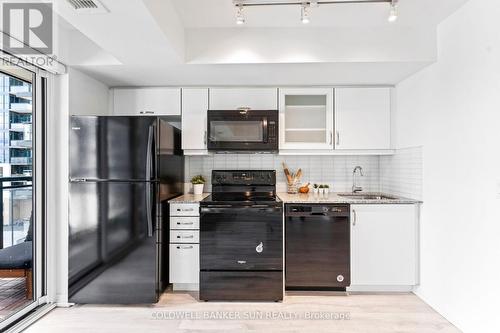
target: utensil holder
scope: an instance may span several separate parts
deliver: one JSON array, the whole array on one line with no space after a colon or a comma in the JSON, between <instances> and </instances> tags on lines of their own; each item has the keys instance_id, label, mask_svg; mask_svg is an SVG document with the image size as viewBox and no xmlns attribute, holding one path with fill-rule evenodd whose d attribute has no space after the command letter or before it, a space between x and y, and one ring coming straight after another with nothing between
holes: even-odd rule
<instances>
[{"instance_id":1,"label":"utensil holder","mask_svg":"<svg viewBox=\"0 0 500 333\"><path fill-rule=\"evenodd\" d=\"M287 193L290 194L297 194L298 192L298 187L296 183L292 184L287 184Z\"/></svg>"}]
</instances>

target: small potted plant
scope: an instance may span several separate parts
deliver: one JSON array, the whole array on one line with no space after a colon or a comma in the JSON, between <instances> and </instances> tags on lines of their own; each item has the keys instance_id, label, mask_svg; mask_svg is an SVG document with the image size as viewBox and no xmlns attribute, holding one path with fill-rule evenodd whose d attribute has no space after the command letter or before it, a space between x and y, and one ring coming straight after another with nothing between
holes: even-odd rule
<instances>
[{"instance_id":1,"label":"small potted plant","mask_svg":"<svg viewBox=\"0 0 500 333\"><path fill-rule=\"evenodd\" d=\"M325 185L327 184L323 185L324 186L323 191L324 189L324 194L327 195L329 194L329 185Z\"/></svg>"},{"instance_id":2,"label":"small potted plant","mask_svg":"<svg viewBox=\"0 0 500 333\"><path fill-rule=\"evenodd\" d=\"M203 193L203 191L204 185L206 181L204 177L201 175L197 175L193 177L192 176L191 182L193 186L193 192L195 195L199 195Z\"/></svg>"},{"instance_id":3,"label":"small potted plant","mask_svg":"<svg viewBox=\"0 0 500 333\"><path fill-rule=\"evenodd\" d=\"M322 184L320 185L319 186L319 194L322 195L324 194L324 185Z\"/></svg>"},{"instance_id":4,"label":"small potted plant","mask_svg":"<svg viewBox=\"0 0 500 333\"><path fill-rule=\"evenodd\" d=\"M314 194L318 194L319 186L318 184L313 184L313 192Z\"/></svg>"}]
</instances>

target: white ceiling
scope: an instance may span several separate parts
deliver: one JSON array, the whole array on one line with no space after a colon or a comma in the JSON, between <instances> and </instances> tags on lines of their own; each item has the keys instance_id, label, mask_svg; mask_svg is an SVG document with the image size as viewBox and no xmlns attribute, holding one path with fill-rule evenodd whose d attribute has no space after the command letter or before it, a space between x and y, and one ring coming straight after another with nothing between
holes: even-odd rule
<instances>
[{"instance_id":1,"label":"white ceiling","mask_svg":"<svg viewBox=\"0 0 500 333\"><path fill-rule=\"evenodd\" d=\"M241 27L235 25L235 10L231 0L101 0L110 11L108 14L90 15L78 14L63 1L57 1L56 11L73 29L60 28L71 32L59 34L67 37L60 42L61 58L68 64L91 74L111 86L208 85L261 85L394 84L434 61L437 55L435 26L467 0L400 0L400 18L394 25L387 22L388 4L355 4L325 5L312 9L310 26L300 24L300 11L298 7L258 7L246 8L247 24Z\"/></svg>"}]
</instances>

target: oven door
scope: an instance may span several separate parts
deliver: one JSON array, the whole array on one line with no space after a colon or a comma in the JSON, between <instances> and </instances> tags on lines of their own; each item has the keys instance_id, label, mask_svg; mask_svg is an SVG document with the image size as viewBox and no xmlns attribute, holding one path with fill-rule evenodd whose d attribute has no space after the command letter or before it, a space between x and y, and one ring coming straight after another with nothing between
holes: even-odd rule
<instances>
[{"instance_id":1,"label":"oven door","mask_svg":"<svg viewBox=\"0 0 500 333\"><path fill-rule=\"evenodd\" d=\"M283 267L283 234L282 207L201 207L200 222L200 270L205 271L238 270L270 270L281 271Z\"/></svg>"},{"instance_id":2,"label":"oven door","mask_svg":"<svg viewBox=\"0 0 500 333\"><path fill-rule=\"evenodd\" d=\"M216 151L277 151L278 147L277 133L278 115L278 111L256 111L250 110L220 111L208 110L207 132L208 140L207 145L209 150Z\"/></svg>"}]
</instances>

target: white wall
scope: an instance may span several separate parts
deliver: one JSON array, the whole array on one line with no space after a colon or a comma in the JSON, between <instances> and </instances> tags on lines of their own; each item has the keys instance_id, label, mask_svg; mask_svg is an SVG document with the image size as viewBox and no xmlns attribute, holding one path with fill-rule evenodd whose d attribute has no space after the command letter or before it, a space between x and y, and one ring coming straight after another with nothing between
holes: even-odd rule
<instances>
[{"instance_id":1,"label":"white wall","mask_svg":"<svg viewBox=\"0 0 500 333\"><path fill-rule=\"evenodd\" d=\"M314 63L357 62L361 63L414 62L433 62L436 58L436 34L434 28L419 28L389 25L384 27L342 28L329 29L315 28L304 29L300 28L206 28L190 29L186 31L186 61L191 64L217 64Z\"/></svg>"},{"instance_id":2,"label":"white wall","mask_svg":"<svg viewBox=\"0 0 500 333\"><path fill-rule=\"evenodd\" d=\"M109 114L109 87L103 83L73 68L68 68L69 88L69 109L70 115L105 115Z\"/></svg>"},{"instance_id":3,"label":"white wall","mask_svg":"<svg viewBox=\"0 0 500 333\"><path fill-rule=\"evenodd\" d=\"M52 233L48 234L48 255L49 267L56 268L51 272L55 277L48 280L49 285L48 290L53 292L49 300L61 304L67 303L68 293L68 180L68 153L69 79L69 75L54 76L51 81L47 125L47 210L49 229Z\"/></svg>"},{"instance_id":4,"label":"white wall","mask_svg":"<svg viewBox=\"0 0 500 333\"><path fill-rule=\"evenodd\" d=\"M423 206L421 226L421 285L417 292L419 296L465 332L500 332L498 311L500 305L500 93L500 7L497 0L471 0L441 24L438 30L439 59L437 63L402 82L397 86L398 104L396 123L396 143L399 148L423 146Z\"/></svg>"}]
</instances>

